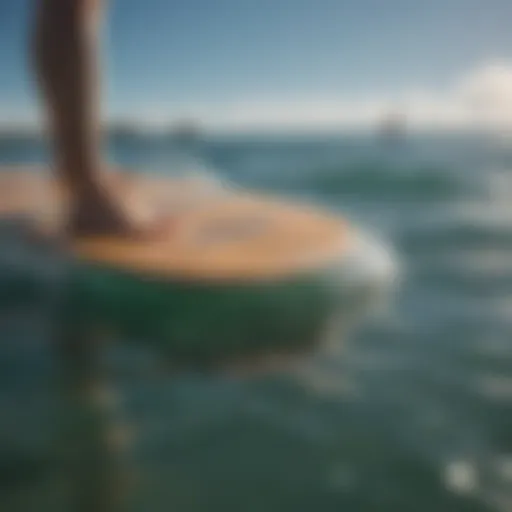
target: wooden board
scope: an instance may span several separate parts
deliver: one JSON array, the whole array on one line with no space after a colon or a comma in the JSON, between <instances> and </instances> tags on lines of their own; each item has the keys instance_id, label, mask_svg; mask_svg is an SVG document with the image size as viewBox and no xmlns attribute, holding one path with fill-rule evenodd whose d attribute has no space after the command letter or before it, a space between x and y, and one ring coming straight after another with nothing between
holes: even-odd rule
<instances>
[{"instance_id":1,"label":"wooden board","mask_svg":"<svg viewBox=\"0 0 512 512\"><path fill-rule=\"evenodd\" d=\"M208 280L255 280L280 277L323 267L341 259L349 242L349 232L342 219L314 209L269 197L212 188L209 183L184 179L173 179L160 176L128 175L111 173L111 177L124 197L136 210L149 215L157 211L159 215L174 216L168 234L149 241L104 237L77 239L69 243L71 252L81 260L155 277ZM42 228L54 232L60 230L66 211L66 194L51 174L20 169L0 173L0 216L28 215Z\"/></svg>"}]
</instances>

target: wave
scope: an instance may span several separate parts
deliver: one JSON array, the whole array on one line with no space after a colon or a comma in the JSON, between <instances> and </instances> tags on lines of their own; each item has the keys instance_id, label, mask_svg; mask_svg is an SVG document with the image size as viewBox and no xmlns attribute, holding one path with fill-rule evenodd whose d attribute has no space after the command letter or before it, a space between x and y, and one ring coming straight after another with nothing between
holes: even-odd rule
<instances>
[{"instance_id":1,"label":"wave","mask_svg":"<svg viewBox=\"0 0 512 512\"><path fill-rule=\"evenodd\" d=\"M474 185L470 185L469 181L447 169L432 167L402 168L387 166L378 163L318 169L314 169L299 176L292 182L285 183L281 181L281 186L291 186L296 188L307 189L323 195L354 196L371 199L417 201L442 200L472 195L477 191Z\"/></svg>"},{"instance_id":2,"label":"wave","mask_svg":"<svg viewBox=\"0 0 512 512\"><path fill-rule=\"evenodd\" d=\"M422 253L433 253L444 250L477 249L501 249L512 250L512 226L501 226L478 225L462 221L455 224L425 228L413 226L403 231L398 241L401 248L409 254Z\"/></svg>"}]
</instances>

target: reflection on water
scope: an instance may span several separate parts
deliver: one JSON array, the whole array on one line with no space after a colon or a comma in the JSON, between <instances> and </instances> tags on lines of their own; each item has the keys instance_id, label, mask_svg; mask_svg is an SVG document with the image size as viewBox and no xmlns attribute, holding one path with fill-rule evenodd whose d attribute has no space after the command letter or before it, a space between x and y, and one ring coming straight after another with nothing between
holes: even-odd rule
<instances>
[{"instance_id":1,"label":"reflection on water","mask_svg":"<svg viewBox=\"0 0 512 512\"><path fill-rule=\"evenodd\" d=\"M511 224L509 217L511 151L464 138L412 139L398 151L377 147L372 141L354 137L337 140L221 140L205 142L199 152L225 176L242 184L308 198L351 215L396 244L406 272L398 299L380 316L345 338L335 349L322 352L285 371L243 379L219 375L171 374L152 351L113 344L104 350L108 381L99 386L114 389L118 399L91 422L79 421L79 426L89 425L90 446L101 442L119 424L132 435L126 448L101 461L84 441L87 434L67 428L69 438L82 441L74 454L82 491L101 497L116 496L118 477L130 511L328 511L509 511L512 507L512 314ZM56 411L68 411L71 419L70 395L54 392L65 381L56 378L59 360L48 345L54 331L40 296L39 307L23 311L3 299L4 311L0 319L0 511L57 511L62 487L73 481L73 472L57 464L53 441L62 437ZM155 147L113 147L113 153L120 162L137 164L155 157ZM78 393L72 401L84 415L89 407L96 410L96 394ZM156 166L165 165L165 147ZM71 372L70 379L80 381L79 373Z\"/></svg>"}]
</instances>

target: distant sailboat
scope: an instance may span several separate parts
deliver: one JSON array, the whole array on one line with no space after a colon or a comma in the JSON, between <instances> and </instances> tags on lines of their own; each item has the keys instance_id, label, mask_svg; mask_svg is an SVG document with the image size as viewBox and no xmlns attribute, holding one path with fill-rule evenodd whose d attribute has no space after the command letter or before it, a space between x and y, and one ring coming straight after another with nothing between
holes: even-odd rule
<instances>
[{"instance_id":1,"label":"distant sailboat","mask_svg":"<svg viewBox=\"0 0 512 512\"><path fill-rule=\"evenodd\" d=\"M172 141L178 144L189 144L197 141L200 135L201 131L198 124L194 121L190 119L186 119L179 121L172 126L169 132L169 135Z\"/></svg>"},{"instance_id":2,"label":"distant sailboat","mask_svg":"<svg viewBox=\"0 0 512 512\"><path fill-rule=\"evenodd\" d=\"M402 113L394 112L384 117L378 127L379 138L385 141L396 141L403 140L406 135L406 118Z\"/></svg>"},{"instance_id":3,"label":"distant sailboat","mask_svg":"<svg viewBox=\"0 0 512 512\"><path fill-rule=\"evenodd\" d=\"M135 123L125 122L119 122L109 125L108 132L109 136L116 140L131 141L140 138L142 134L141 130L137 127Z\"/></svg>"}]
</instances>

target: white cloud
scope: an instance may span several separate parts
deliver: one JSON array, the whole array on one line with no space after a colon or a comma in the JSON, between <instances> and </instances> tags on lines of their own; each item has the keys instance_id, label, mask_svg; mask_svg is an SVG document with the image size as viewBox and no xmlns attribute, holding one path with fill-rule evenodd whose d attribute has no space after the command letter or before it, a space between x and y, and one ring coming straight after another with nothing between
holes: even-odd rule
<instances>
[{"instance_id":1,"label":"white cloud","mask_svg":"<svg viewBox=\"0 0 512 512\"><path fill-rule=\"evenodd\" d=\"M512 106L512 63L504 61L494 61L478 68L463 77L456 86L455 93L468 102L481 103L498 106L506 106L509 110Z\"/></svg>"}]
</instances>

